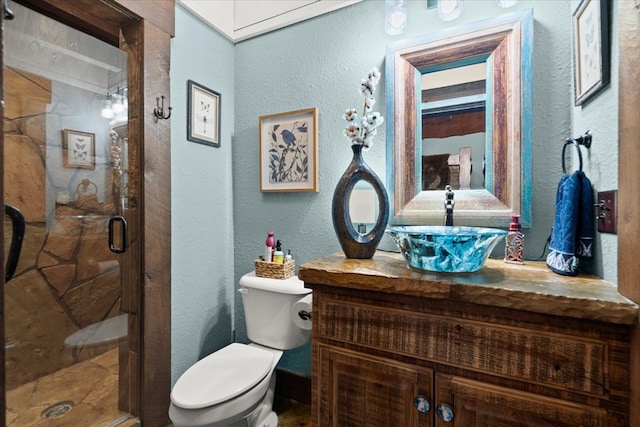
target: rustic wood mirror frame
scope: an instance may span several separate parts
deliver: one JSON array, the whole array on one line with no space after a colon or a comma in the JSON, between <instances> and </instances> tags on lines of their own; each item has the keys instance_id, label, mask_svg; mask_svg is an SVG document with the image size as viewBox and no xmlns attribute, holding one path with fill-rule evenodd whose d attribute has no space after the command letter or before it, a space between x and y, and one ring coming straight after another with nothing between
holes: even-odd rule
<instances>
[{"instance_id":1,"label":"rustic wood mirror frame","mask_svg":"<svg viewBox=\"0 0 640 427\"><path fill-rule=\"evenodd\" d=\"M531 223L532 63L533 11L526 10L392 44L387 48L385 73L387 114L387 187L393 209L391 224L441 224L444 216L443 205L445 199L444 190L421 191L421 77L426 70L445 69L487 60L487 68L487 166L486 189L472 190L456 190L454 219L457 225L504 226L510 222L511 215L520 215L523 226L528 227Z\"/></svg>"}]
</instances>

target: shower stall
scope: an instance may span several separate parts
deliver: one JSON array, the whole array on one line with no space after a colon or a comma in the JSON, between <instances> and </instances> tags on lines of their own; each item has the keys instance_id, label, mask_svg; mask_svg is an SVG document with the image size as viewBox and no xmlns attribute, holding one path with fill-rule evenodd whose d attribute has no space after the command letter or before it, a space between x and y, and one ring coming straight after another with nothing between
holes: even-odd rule
<instances>
[{"instance_id":1,"label":"shower stall","mask_svg":"<svg viewBox=\"0 0 640 427\"><path fill-rule=\"evenodd\" d=\"M33 426L46 425L75 426L134 425L136 421L126 410L128 375L127 358L129 334L127 304L123 293L127 264L122 254L127 250L128 170L127 54L115 47L13 2L7 2L15 18L4 22L4 201L18 210L24 218L24 235L19 259L13 276L4 287L6 422L8 426ZM10 253L13 221L5 215L5 254Z\"/></svg>"}]
</instances>

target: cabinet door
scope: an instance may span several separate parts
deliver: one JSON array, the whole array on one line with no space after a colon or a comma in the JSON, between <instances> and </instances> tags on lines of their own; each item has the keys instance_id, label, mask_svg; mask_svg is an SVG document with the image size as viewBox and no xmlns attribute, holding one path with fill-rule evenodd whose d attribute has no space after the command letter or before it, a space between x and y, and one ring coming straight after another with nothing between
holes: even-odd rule
<instances>
[{"instance_id":1,"label":"cabinet door","mask_svg":"<svg viewBox=\"0 0 640 427\"><path fill-rule=\"evenodd\" d=\"M436 399L433 410L436 414L436 427L592 427L606 426L606 410L557 399L497 386L460 377L438 374L436 378ZM448 414L453 418L448 421L441 416L443 409Z\"/></svg>"},{"instance_id":2,"label":"cabinet door","mask_svg":"<svg viewBox=\"0 0 640 427\"><path fill-rule=\"evenodd\" d=\"M324 345L318 344L319 381L317 390L319 402L318 425L325 427L431 427L433 423L432 397L433 393L433 373L430 369L413 367L394 361Z\"/></svg>"}]
</instances>

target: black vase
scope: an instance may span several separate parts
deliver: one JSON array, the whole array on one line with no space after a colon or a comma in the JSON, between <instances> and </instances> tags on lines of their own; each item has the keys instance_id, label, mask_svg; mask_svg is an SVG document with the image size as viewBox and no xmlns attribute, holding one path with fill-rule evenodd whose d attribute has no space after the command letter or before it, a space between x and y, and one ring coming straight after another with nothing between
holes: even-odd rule
<instances>
[{"instance_id":1,"label":"black vase","mask_svg":"<svg viewBox=\"0 0 640 427\"><path fill-rule=\"evenodd\" d=\"M385 230L389 216L389 202L386 190L380 179L366 163L362 154L363 145L352 145L353 158L347 169L338 182L334 193L332 205L332 214L334 228L346 258L363 259L368 259L372 258ZM379 211L376 223L368 233L362 234L355 229L350 218L349 202L352 191L356 183L362 180L368 182L373 188L377 195Z\"/></svg>"}]
</instances>

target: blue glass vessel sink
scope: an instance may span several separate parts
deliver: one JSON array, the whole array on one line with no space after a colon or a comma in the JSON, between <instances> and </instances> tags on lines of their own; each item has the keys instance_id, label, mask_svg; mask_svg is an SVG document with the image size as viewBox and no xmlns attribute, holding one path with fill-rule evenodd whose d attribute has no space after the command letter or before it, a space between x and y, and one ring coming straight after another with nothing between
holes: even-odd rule
<instances>
[{"instance_id":1,"label":"blue glass vessel sink","mask_svg":"<svg viewBox=\"0 0 640 427\"><path fill-rule=\"evenodd\" d=\"M508 233L503 230L490 228L447 226L391 226L386 231L394 240L410 267L422 270L440 272L475 272L481 268L497 243Z\"/></svg>"}]
</instances>

